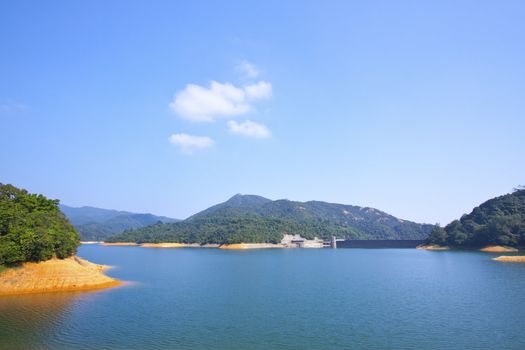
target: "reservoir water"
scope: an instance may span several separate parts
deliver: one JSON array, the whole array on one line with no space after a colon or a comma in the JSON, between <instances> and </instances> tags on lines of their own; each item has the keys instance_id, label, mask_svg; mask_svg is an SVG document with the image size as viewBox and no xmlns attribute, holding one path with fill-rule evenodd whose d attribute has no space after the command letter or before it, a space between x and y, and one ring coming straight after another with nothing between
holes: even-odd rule
<instances>
[{"instance_id":1,"label":"reservoir water","mask_svg":"<svg viewBox=\"0 0 525 350\"><path fill-rule=\"evenodd\" d=\"M107 247L95 245L80 246L78 255L93 262L116 266L107 273L116 278L130 282L126 286L95 292L71 293L54 293L0 298L0 349L13 349L525 349L525 264L500 263L490 260L495 255L473 252L433 252L410 249L279 249L240 251L227 251L215 249L156 249L136 247Z\"/></svg>"}]
</instances>

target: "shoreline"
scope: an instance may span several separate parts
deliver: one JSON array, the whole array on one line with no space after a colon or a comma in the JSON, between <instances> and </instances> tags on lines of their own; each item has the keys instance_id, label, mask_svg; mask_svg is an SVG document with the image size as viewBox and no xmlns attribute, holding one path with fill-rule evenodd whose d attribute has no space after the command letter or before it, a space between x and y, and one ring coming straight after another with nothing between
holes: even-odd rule
<instances>
[{"instance_id":1,"label":"shoreline","mask_svg":"<svg viewBox=\"0 0 525 350\"><path fill-rule=\"evenodd\" d=\"M188 248L213 248L227 250L271 249L300 248L306 249L319 248L328 248L321 245L309 245L309 244L301 246L289 243L244 243L222 244L214 244L210 243L202 245L198 243L180 243L174 242L152 243L120 242L95 242L103 246L123 246L121 247L131 246L147 248L163 248L167 249ZM459 248L447 246L442 246L434 244L416 246L414 249L432 251L448 251L452 250L457 251L476 251L488 253L515 253L520 252L518 248L506 246L487 246L482 248L466 247ZM352 249L352 247L341 247L341 249ZM90 242L88 244L96 244Z\"/></svg>"},{"instance_id":2,"label":"shoreline","mask_svg":"<svg viewBox=\"0 0 525 350\"><path fill-rule=\"evenodd\" d=\"M433 244L429 244L431 245L422 245L415 248L419 250L440 251L445 251L450 250L450 247L446 246L441 246Z\"/></svg>"},{"instance_id":3,"label":"shoreline","mask_svg":"<svg viewBox=\"0 0 525 350\"><path fill-rule=\"evenodd\" d=\"M515 256L501 256L493 258L492 260L501 262L520 263L525 263L525 256L521 255L517 255Z\"/></svg>"},{"instance_id":4,"label":"shoreline","mask_svg":"<svg viewBox=\"0 0 525 350\"><path fill-rule=\"evenodd\" d=\"M111 268L111 266L95 264L76 256L64 259L59 259L55 258L45 261L36 263L32 262L27 262L15 267L10 268L0 273L0 296L10 295L33 294L59 292L80 291L97 290L115 287L124 283L102 273Z\"/></svg>"},{"instance_id":5,"label":"shoreline","mask_svg":"<svg viewBox=\"0 0 525 350\"><path fill-rule=\"evenodd\" d=\"M518 252L519 250L515 248L506 246L488 246L478 250L482 252L493 253L513 252Z\"/></svg>"},{"instance_id":6,"label":"shoreline","mask_svg":"<svg viewBox=\"0 0 525 350\"><path fill-rule=\"evenodd\" d=\"M230 250L237 250L258 249L266 249L281 248L285 248L287 247L282 244L264 243L239 243L235 244L226 244L219 246L219 249Z\"/></svg>"},{"instance_id":7,"label":"shoreline","mask_svg":"<svg viewBox=\"0 0 525 350\"><path fill-rule=\"evenodd\" d=\"M179 248L190 247L194 246L193 244L179 243L144 243L139 245L140 247L149 248Z\"/></svg>"},{"instance_id":8,"label":"shoreline","mask_svg":"<svg viewBox=\"0 0 525 350\"><path fill-rule=\"evenodd\" d=\"M450 250L459 251L477 251L487 253L516 253L520 250L517 248L506 246L500 246L494 245L481 248L477 247L459 247L442 246L434 244L430 244L426 245L422 245L415 248L420 250L439 251L446 251Z\"/></svg>"},{"instance_id":9,"label":"shoreline","mask_svg":"<svg viewBox=\"0 0 525 350\"><path fill-rule=\"evenodd\" d=\"M100 244L103 246L133 246L147 248L163 248L167 249L174 248L214 248L228 250L262 249L281 248L295 248L284 244L262 243L247 243L225 244L207 244L201 245L198 243L176 243L172 242L162 243L144 243L124 242L108 243L104 242Z\"/></svg>"},{"instance_id":10,"label":"shoreline","mask_svg":"<svg viewBox=\"0 0 525 350\"><path fill-rule=\"evenodd\" d=\"M148 248L218 248L221 246L218 244L207 244L201 245L198 243L143 243L138 245L139 247Z\"/></svg>"},{"instance_id":11,"label":"shoreline","mask_svg":"<svg viewBox=\"0 0 525 350\"><path fill-rule=\"evenodd\" d=\"M139 244L132 242L117 242L113 243L107 242L102 242L101 245L106 246L139 246Z\"/></svg>"}]
</instances>

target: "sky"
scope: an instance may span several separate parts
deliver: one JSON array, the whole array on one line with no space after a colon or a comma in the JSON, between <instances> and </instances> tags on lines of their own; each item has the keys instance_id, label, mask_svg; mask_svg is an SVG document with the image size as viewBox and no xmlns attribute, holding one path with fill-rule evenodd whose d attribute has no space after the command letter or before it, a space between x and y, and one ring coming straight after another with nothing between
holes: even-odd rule
<instances>
[{"instance_id":1,"label":"sky","mask_svg":"<svg viewBox=\"0 0 525 350\"><path fill-rule=\"evenodd\" d=\"M273 199L316 200L374 207L401 218L421 222L446 224L489 198L506 193L525 182L525 2L508 0L376 1L51 1L44 2L19 0L0 3L0 181L52 197L70 206L92 206L184 218L238 193L260 195Z\"/></svg>"}]
</instances>

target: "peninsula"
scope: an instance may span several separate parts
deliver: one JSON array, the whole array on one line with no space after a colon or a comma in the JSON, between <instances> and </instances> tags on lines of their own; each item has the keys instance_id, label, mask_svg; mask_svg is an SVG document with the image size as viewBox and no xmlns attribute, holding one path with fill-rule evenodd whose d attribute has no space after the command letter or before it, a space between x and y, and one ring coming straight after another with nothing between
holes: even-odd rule
<instances>
[{"instance_id":1,"label":"peninsula","mask_svg":"<svg viewBox=\"0 0 525 350\"><path fill-rule=\"evenodd\" d=\"M525 256L498 256L500 257L493 258L493 260L503 262L510 262L521 263L525 263Z\"/></svg>"},{"instance_id":2,"label":"peninsula","mask_svg":"<svg viewBox=\"0 0 525 350\"><path fill-rule=\"evenodd\" d=\"M0 296L5 295L37 293L60 292L69 291L92 290L113 287L121 284L121 282L107 276L102 272L110 268L109 266L93 264L86 260L75 256L63 259L56 258L37 263L29 262L23 263L19 266L7 269L0 274Z\"/></svg>"},{"instance_id":3,"label":"peninsula","mask_svg":"<svg viewBox=\"0 0 525 350\"><path fill-rule=\"evenodd\" d=\"M77 248L80 243L78 233L59 209L57 200L48 199L42 195L30 194L25 190L9 185L0 184L0 295L87 290L112 287L122 283L107 276L103 272L108 266L94 264L75 256Z\"/></svg>"}]
</instances>

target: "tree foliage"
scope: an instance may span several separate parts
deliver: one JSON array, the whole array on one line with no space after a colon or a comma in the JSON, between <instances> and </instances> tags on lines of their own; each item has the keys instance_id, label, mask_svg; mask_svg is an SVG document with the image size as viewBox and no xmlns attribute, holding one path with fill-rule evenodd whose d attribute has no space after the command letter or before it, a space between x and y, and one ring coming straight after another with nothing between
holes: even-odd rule
<instances>
[{"instance_id":1,"label":"tree foliage","mask_svg":"<svg viewBox=\"0 0 525 350\"><path fill-rule=\"evenodd\" d=\"M59 209L57 200L48 199L42 195L30 194L25 190L17 188L9 184L5 185L0 183L0 264L14 264L29 261L37 262L47 260L53 257L64 258L74 254L79 244L78 234Z\"/></svg>"},{"instance_id":2,"label":"tree foliage","mask_svg":"<svg viewBox=\"0 0 525 350\"><path fill-rule=\"evenodd\" d=\"M525 245L525 189L518 188L513 193L501 196L487 201L475 208L470 214L462 216L459 220L455 220L443 228L438 226L434 227L427 239L427 243L460 247L479 247L489 245L522 246Z\"/></svg>"}]
</instances>

